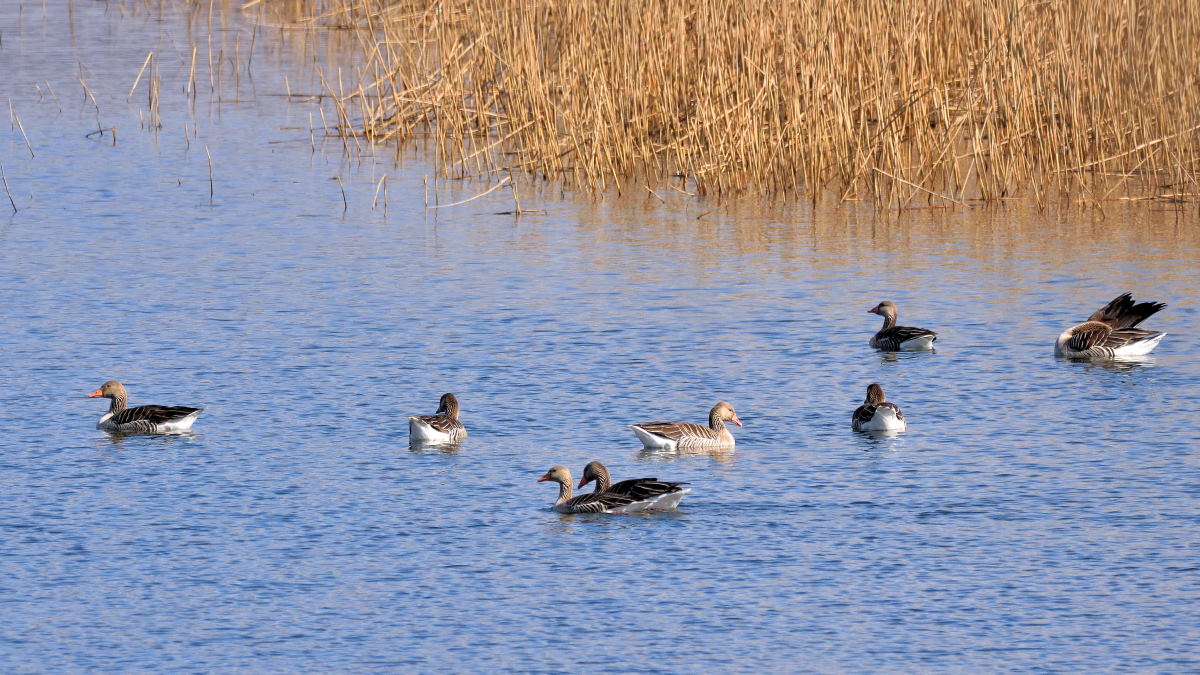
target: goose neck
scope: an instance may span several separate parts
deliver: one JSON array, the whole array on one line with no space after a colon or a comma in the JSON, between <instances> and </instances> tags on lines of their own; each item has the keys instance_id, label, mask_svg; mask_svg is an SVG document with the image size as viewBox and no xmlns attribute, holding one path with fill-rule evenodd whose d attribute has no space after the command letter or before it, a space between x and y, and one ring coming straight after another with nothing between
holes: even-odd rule
<instances>
[{"instance_id":1,"label":"goose neck","mask_svg":"<svg viewBox=\"0 0 1200 675\"><path fill-rule=\"evenodd\" d=\"M559 482L559 497L555 504L561 504L566 501L571 499L573 495L572 487L570 481Z\"/></svg>"}]
</instances>

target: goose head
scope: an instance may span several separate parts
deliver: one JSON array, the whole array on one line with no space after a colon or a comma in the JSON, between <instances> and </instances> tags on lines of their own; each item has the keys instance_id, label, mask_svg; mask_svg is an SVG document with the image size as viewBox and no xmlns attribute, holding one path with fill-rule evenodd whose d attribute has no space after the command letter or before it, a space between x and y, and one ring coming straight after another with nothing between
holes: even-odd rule
<instances>
[{"instance_id":1,"label":"goose head","mask_svg":"<svg viewBox=\"0 0 1200 675\"><path fill-rule=\"evenodd\" d=\"M722 421L730 421L740 427L743 426L732 405L723 401L719 401L710 411L710 421L714 419L718 419Z\"/></svg>"},{"instance_id":2,"label":"goose head","mask_svg":"<svg viewBox=\"0 0 1200 675\"><path fill-rule=\"evenodd\" d=\"M444 393L439 400L439 406L435 414L440 415L445 415L452 418L457 419L459 415L459 404L454 394L450 393Z\"/></svg>"},{"instance_id":3,"label":"goose head","mask_svg":"<svg viewBox=\"0 0 1200 675\"><path fill-rule=\"evenodd\" d=\"M874 313L885 318L896 318L897 314L897 309L895 304L891 301L881 301L878 305L867 310L870 313Z\"/></svg>"},{"instance_id":4,"label":"goose head","mask_svg":"<svg viewBox=\"0 0 1200 675\"><path fill-rule=\"evenodd\" d=\"M873 383L868 386L864 404L870 406L877 405L885 400L885 396L883 388L878 383Z\"/></svg>"},{"instance_id":5,"label":"goose head","mask_svg":"<svg viewBox=\"0 0 1200 675\"><path fill-rule=\"evenodd\" d=\"M127 396L124 386L119 381L111 380L104 383L100 388L88 395L89 398L101 397L113 399L118 399L125 400Z\"/></svg>"},{"instance_id":6,"label":"goose head","mask_svg":"<svg viewBox=\"0 0 1200 675\"><path fill-rule=\"evenodd\" d=\"M602 478L608 479L609 475L608 471L604 465L597 461L591 461L584 468L581 480L578 485L578 488L583 488L585 485L594 480L600 482Z\"/></svg>"},{"instance_id":7,"label":"goose head","mask_svg":"<svg viewBox=\"0 0 1200 675\"><path fill-rule=\"evenodd\" d=\"M558 465L553 467L537 480L537 482L550 481L569 486L572 482L572 478L570 472L565 466Z\"/></svg>"}]
</instances>

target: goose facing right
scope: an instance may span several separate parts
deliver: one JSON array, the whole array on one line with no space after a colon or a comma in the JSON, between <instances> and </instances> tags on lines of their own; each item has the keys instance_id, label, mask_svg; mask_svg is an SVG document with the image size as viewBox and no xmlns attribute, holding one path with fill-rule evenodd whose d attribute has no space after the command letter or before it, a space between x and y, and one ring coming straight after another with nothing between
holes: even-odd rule
<instances>
[{"instance_id":1,"label":"goose facing right","mask_svg":"<svg viewBox=\"0 0 1200 675\"><path fill-rule=\"evenodd\" d=\"M454 394L446 393L441 396L438 409L434 415L428 416L414 416L409 418L410 440L433 443L448 443L457 442L467 437L467 430L459 419L459 404Z\"/></svg>"},{"instance_id":2,"label":"goose facing right","mask_svg":"<svg viewBox=\"0 0 1200 675\"><path fill-rule=\"evenodd\" d=\"M659 481L656 477L628 479L612 484L609 472L600 461L592 461L585 466L581 480L578 485L579 490L590 482L595 481L595 487L592 494L600 494L608 492L629 496L638 501L649 501L653 503L649 508L655 510L673 510L690 490L680 487L689 484L685 482Z\"/></svg>"},{"instance_id":3,"label":"goose facing right","mask_svg":"<svg viewBox=\"0 0 1200 675\"><path fill-rule=\"evenodd\" d=\"M743 426L733 407L728 402L720 401L710 409L708 426L684 422L649 422L630 426L646 448L657 448L673 450L684 448L728 449L734 447L735 439L725 425L724 421L730 421L739 426Z\"/></svg>"},{"instance_id":4,"label":"goose facing right","mask_svg":"<svg viewBox=\"0 0 1200 675\"><path fill-rule=\"evenodd\" d=\"M852 416L852 430L857 431L902 431L906 429L906 422L899 407L893 403L886 401L883 389L879 384L873 383L868 386L864 403L855 410Z\"/></svg>"},{"instance_id":5,"label":"goose facing right","mask_svg":"<svg viewBox=\"0 0 1200 675\"><path fill-rule=\"evenodd\" d=\"M1071 358L1107 358L1149 355L1166 333L1136 328L1143 321L1168 305L1160 302L1147 302L1135 303L1131 293L1127 292L1115 298L1102 308L1093 313L1086 322L1074 326L1061 333L1055 344L1055 355Z\"/></svg>"}]
</instances>

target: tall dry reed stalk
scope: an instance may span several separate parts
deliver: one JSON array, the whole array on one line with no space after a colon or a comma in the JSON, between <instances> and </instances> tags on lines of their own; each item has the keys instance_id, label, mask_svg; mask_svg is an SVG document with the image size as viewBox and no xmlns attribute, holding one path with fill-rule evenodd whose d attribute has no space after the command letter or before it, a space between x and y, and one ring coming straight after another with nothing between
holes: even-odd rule
<instances>
[{"instance_id":1,"label":"tall dry reed stalk","mask_svg":"<svg viewBox=\"0 0 1200 675\"><path fill-rule=\"evenodd\" d=\"M450 175L503 175L516 170L597 190L670 181L677 188L711 195L751 191L871 199L897 206L1032 196L1041 203L1067 194L1090 199L1200 194L1200 3L1193 0L891 0L770 2L754 0L250 0L245 8L294 25L318 26L352 35L359 54L355 73L324 73L325 93L334 97L338 133L370 144L421 137L433 142Z\"/></svg>"}]
</instances>

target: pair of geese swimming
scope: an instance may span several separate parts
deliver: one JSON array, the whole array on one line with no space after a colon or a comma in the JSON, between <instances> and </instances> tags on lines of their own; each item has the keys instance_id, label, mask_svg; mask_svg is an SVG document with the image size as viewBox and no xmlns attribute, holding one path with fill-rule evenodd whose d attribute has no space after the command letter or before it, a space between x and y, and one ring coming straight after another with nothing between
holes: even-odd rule
<instances>
[{"instance_id":1,"label":"pair of geese swimming","mask_svg":"<svg viewBox=\"0 0 1200 675\"><path fill-rule=\"evenodd\" d=\"M1167 306L1159 302L1134 302L1131 293L1124 293L1091 315L1088 320L1062 332L1055 343L1055 355L1070 358L1116 358L1149 355L1166 334L1136 327L1143 321ZM595 479L596 492L573 497L570 471L562 466L555 466L538 480L559 482L560 493L554 509L564 513L621 512L673 509L687 492L680 483L644 478L610 484L607 469L597 461L586 466L580 487ZM110 398L110 410L97 421L97 428L110 432L134 434L183 432L189 429L203 408L153 405L127 407L127 392L121 382L110 380L88 396ZM731 404L719 402L710 410L708 426L684 422L650 422L630 427L647 448L675 449L690 448L725 449L734 447L734 438L725 425L726 420L742 426ZM930 330L896 325L898 313L894 303L885 300L867 311L885 319L881 329L870 339L870 346L885 351L930 351L938 333ZM459 419L459 404L454 394L444 394L435 415L410 417L410 439L425 442L457 442L467 437L467 431ZM887 400L880 384L870 384L863 404L852 414L852 428L857 431L902 430L907 426L899 407Z\"/></svg>"},{"instance_id":2,"label":"pair of geese swimming","mask_svg":"<svg viewBox=\"0 0 1200 675\"><path fill-rule=\"evenodd\" d=\"M1068 358L1111 358L1143 356L1150 353L1166 334L1136 327L1142 322L1167 306L1163 302L1135 302L1128 291L1117 297L1091 315L1087 320L1062 332L1055 343L1055 355ZM897 311L895 304L885 300L867 311L881 316L884 320L883 327L870 339L870 346L885 351L915 351L931 349L938 333L930 330L896 325Z\"/></svg>"},{"instance_id":3,"label":"pair of geese swimming","mask_svg":"<svg viewBox=\"0 0 1200 675\"><path fill-rule=\"evenodd\" d=\"M742 426L741 422L732 406L724 401L718 403L710 410L708 426L684 422L651 422L634 425L630 427L647 448L674 450L684 448L701 448L717 449L734 447L734 438L725 425L726 420ZM469 434L459 418L459 403L453 393L446 393L441 396L438 410L432 416L415 416L409 418L410 440L428 443L454 443L465 439Z\"/></svg>"}]
</instances>

